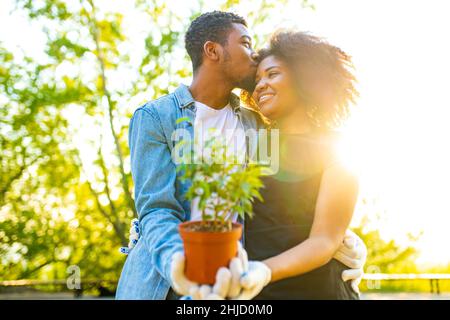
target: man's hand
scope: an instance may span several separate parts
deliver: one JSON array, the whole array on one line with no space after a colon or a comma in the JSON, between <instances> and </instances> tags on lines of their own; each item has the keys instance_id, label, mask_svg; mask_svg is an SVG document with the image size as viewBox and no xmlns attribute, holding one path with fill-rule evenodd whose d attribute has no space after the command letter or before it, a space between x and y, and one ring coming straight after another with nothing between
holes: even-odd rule
<instances>
[{"instance_id":1,"label":"man's hand","mask_svg":"<svg viewBox=\"0 0 450 320\"><path fill-rule=\"evenodd\" d=\"M334 258L350 268L350 269L343 271L342 276L343 281L351 280L351 285L353 289L356 293L359 293L359 289L358 287L363 275L363 269L367 256L367 249L363 241L353 231L347 230L343 242L334 256Z\"/></svg>"},{"instance_id":2,"label":"man's hand","mask_svg":"<svg viewBox=\"0 0 450 320\"><path fill-rule=\"evenodd\" d=\"M236 299L240 300L253 298L270 282L271 276L271 272L269 268L261 262L255 261L248 261L247 253L242 247L240 241L238 244L238 252L237 257L233 258L228 268L223 267L219 269L216 275L216 281L213 286L205 285L200 285L187 279L184 274L184 266L185 260L183 252L177 252L174 256L172 262L172 273L171 273L173 289L180 295L184 295L183 299L205 300L228 299Z\"/></svg>"},{"instance_id":3,"label":"man's hand","mask_svg":"<svg viewBox=\"0 0 450 320\"><path fill-rule=\"evenodd\" d=\"M183 299L206 300L219 300L225 298L230 284L231 275L228 269L223 267L219 269L216 275L216 282L214 287L207 285L200 285L186 278L184 273L185 267L185 259L184 252L180 251L174 254L172 258L171 269L171 273L172 287L177 294L184 296Z\"/></svg>"},{"instance_id":4,"label":"man's hand","mask_svg":"<svg viewBox=\"0 0 450 320\"><path fill-rule=\"evenodd\" d=\"M232 294L236 296L241 292L241 286L239 281L244 269L242 268L248 266L247 255L240 242L238 242L238 256L231 261L236 260L234 264L238 263L241 269L233 269L236 275L232 276L230 269L223 267L219 269L216 275L216 283L212 286L206 284L202 285L187 279L184 272L185 268L185 257L183 252L178 252L173 255L171 266L171 274L172 286L175 292L180 295L183 295L182 299L205 300L224 300Z\"/></svg>"},{"instance_id":5,"label":"man's hand","mask_svg":"<svg viewBox=\"0 0 450 320\"><path fill-rule=\"evenodd\" d=\"M247 254L238 241L238 252L237 257L233 259L230 269L223 267L219 269L216 275L216 282L214 286L204 285L200 285L187 279L184 273L185 265L185 257L182 251L175 253L172 258L171 267L171 280L174 291L178 294L183 296L183 299L210 300L224 299L228 297L236 297L241 293L242 289L240 281L241 277L248 269L248 263ZM140 237L139 223L138 219L132 219L129 232L130 235L128 247L121 247L120 252L127 254L132 250L137 243ZM250 277L250 280L245 280L246 287L255 291L254 283L254 279ZM246 296L250 296L247 292ZM234 272L233 277L231 272Z\"/></svg>"}]
</instances>

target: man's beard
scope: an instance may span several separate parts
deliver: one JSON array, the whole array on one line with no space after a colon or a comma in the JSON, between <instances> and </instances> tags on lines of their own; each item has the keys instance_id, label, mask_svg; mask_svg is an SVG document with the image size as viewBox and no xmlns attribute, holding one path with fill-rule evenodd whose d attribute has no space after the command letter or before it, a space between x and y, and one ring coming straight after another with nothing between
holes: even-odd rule
<instances>
[{"instance_id":1,"label":"man's beard","mask_svg":"<svg viewBox=\"0 0 450 320\"><path fill-rule=\"evenodd\" d=\"M236 82L234 86L237 88L243 89L251 93L255 89L256 83L255 78L256 80L256 69L254 72L248 75L244 78ZM224 50L224 63L226 64L231 62L231 56L226 48Z\"/></svg>"},{"instance_id":2,"label":"man's beard","mask_svg":"<svg viewBox=\"0 0 450 320\"><path fill-rule=\"evenodd\" d=\"M237 87L245 90L251 93L254 91L256 85L255 78L255 74L252 74L241 80L239 82L236 86Z\"/></svg>"}]
</instances>

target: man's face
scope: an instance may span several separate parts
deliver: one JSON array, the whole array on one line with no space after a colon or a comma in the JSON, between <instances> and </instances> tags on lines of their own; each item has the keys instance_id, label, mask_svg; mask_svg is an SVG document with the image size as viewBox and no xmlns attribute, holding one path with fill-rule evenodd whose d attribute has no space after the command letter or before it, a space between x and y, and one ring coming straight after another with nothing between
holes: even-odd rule
<instances>
[{"instance_id":1,"label":"man's face","mask_svg":"<svg viewBox=\"0 0 450 320\"><path fill-rule=\"evenodd\" d=\"M227 77L233 82L235 87L244 89L248 91L252 91L255 84L255 76L257 68L256 58L257 56L252 47L252 40L247 29L244 25L237 23L233 23L233 29L229 32L227 43L224 48L224 66L223 70Z\"/></svg>"}]
</instances>

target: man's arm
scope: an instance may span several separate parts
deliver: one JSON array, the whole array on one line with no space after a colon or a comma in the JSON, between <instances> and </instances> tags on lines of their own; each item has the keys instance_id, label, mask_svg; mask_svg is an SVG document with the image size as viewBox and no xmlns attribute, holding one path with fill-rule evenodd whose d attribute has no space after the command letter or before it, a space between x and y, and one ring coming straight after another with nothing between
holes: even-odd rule
<instances>
[{"instance_id":1,"label":"man's arm","mask_svg":"<svg viewBox=\"0 0 450 320\"><path fill-rule=\"evenodd\" d=\"M131 165L131 170L135 187L135 202L141 226L141 236L151 256L151 260L158 271L166 280L170 282L170 265L174 252L183 251L183 245L178 230L179 223L185 221L185 213L181 205L175 196L176 167L172 161L169 147L163 132L160 120L156 112L152 108L145 107L137 109L131 120L129 130L129 138Z\"/></svg>"}]
</instances>

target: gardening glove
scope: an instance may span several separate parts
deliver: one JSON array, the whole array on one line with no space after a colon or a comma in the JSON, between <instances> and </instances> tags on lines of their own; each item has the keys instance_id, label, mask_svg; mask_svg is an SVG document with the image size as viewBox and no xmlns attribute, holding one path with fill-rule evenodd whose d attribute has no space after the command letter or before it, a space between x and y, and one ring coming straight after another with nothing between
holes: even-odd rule
<instances>
[{"instance_id":1,"label":"gardening glove","mask_svg":"<svg viewBox=\"0 0 450 320\"><path fill-rule=\"evenodd\" d=\"M130 232L129 238L129 242L127 247L122 247L119 249L122 254L128 255L130 251L134 248L137 243L140 236L139 224L139 220L134 218L131 222L130 229L129 234Z\"/></svg>"},{"instance_id":2,"label":"gardening glove","mask_svg":"<svg viewBox=\"0 0 450 320\"><path fill-rule=\"evenodd\" d=\"M249 265L247 253L243 248L239 240L237 244L238 248L237 256L231 260L229 268L223 267L218 270L216 277L216 281L213 287L205 285L191 289L191 299L216 299L237 298L242 293L241 276L248 271L248 265Z\"/></svg>"},{"instance_id":3,"label":"gardening glove","mask_svg":"<svg viewBox=\"0 0 450 320\"><path fill-rule=\"evenodd\" d=\"M238 240L238 250L237 255L230 264L230 268L223 267L219 269L216 275L216 281L213 286L207 285L200 285L187 279L184 274L185 260L184 254L181 251L174 254L172 265L172 271L171 275L174 289L178 294L184 295L183 300L222 300L231 296L236 297L241 291L242 287L240 283L240 278L243 272L248 269L248 260L246 251L243 249L242 245ZM231 275L233 271L235 275Z\"/></svg>"},{"instance_id":4,"label":"gardening glove","mask_svg":"<svg viewBox=\"0 0 450 320\"><path fill-rule=\"evenodd\" d=\"M185 264L185 257L183 251L179 251L174 253L172 257L170 275L171 277L172 287L177 294L185 296L190 295L190 291L194 289L198 290L198 284L187 279L184 274Z\"/></svg>"},{"instance_id":5,"label":"gardening glove","mask_svg":"<svg viewBox=\"0 0 450 320\"><path fill-rule=\"evenodd\" d=\"M364 273L363 269L367 256L367 249L363 241L353 231L347 230L343 242L336 253L335 252L334 258L350 268L350 269L343 271L342 276L343 281L347 281L351 280L351 285L353 290L357 293L359 293L359 287L358 287Z\"/></svg>"},{"instance_id":6,"label":"gardening glove","mask_svg":"<svg viewBox=\"0 0 450 320\"><path fill-rule=\"evenodd\" d=\"M225 296L232 299L238 297L242 290L242 287L240 281L241 277L244 273L248 271L248 257L247 253L240 242L238 242L238 252L237 257L233 258L230 263L229 268L231 275L231 281L228 292Z\"/></svg>"},{"instance_id":7,"label":"gardening glove","mask_svg":"<svg viewBox=\"0 0 450 320\"><path fill-rule=\"evenodd\" d=\"M231 270L233 275L241 273L238 282L241 289L237 296L231 291L230 297L235 300L251 300L261 292L264 287L270 283L271 277L271 269L267 265L262 262L258 261L248 261L248 266L246 270L244 268L240 263L240 262L236 257L229 266Z\"/></svg>"},{"instance_id":8,"label":"gardening glove","mask_svg":"<svg viewBox=\"0 0 450 320\"><path fill-rule=\"evenodd\" d=\"M240 300L248 300L253 298L271 281L271 271L264 263L257 261L248 261L248 257L247 253L240 242L238 242L238 255L230 261L229 269L221 268L230 272L230 276L222 277L218 276L213 292L225 298ZM222 283L218 281L222 279ZM229 282L227 285L227 278Z\"/></svg>"},{"instance_id":9,"label":"gardening glove","mask_svg":"<svg viewBox=\"0 0 450 320\"><path fill-rule=\"evenodd\" d=\"M227 268L223 267L219 269L216 275L216 281L214 286L206 285L200 285L195 282L191 281L186 277L184 272L185 268L185 257L183 251L178 251L173 256L171 266L171 273L172 287L176 293L183 296L181 300L223 300L228 292L231 281L231 273Z\"/></svg>"}]
</instances>

